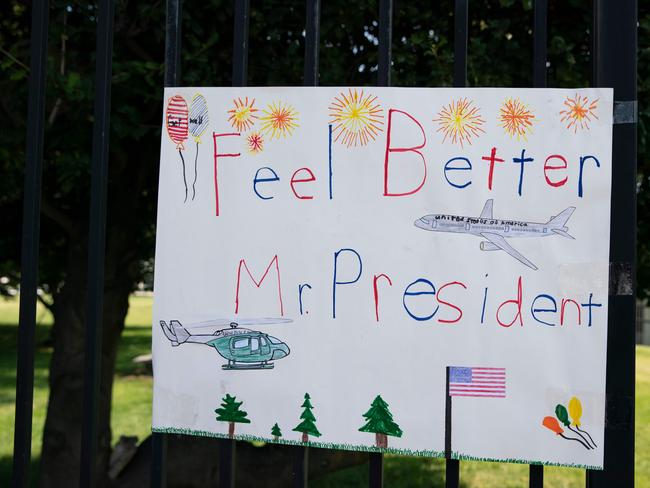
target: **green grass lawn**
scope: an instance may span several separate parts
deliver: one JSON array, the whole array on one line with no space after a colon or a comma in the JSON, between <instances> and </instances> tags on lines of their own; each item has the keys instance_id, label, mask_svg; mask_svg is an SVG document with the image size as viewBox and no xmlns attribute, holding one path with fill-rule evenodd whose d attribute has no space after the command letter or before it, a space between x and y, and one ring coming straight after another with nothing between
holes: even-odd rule
<instances>
[{"instance_id":1,"label":"green grass lawn","mask_svg":"<svg viewBox=\"0 0 650 488\"><path fill-rule=\"evenodd\" d=\"M118 354L113 396L112 423L114 443L122 435L136 435L141 441L150 433L152 380L134 365L132 358L150 352L151 322L151 298L133 296ZM15 392L16 340L18 316L18 300L0 300L0 486L7 486L10 478L12 453ZM636 487L650 487L650 347L637 346L636 409ZM48 336L52 320L48 312L38 307L36 339L38 346L35 359L35 378L32 452L34 468L37 470L48 391L47 378L51 349L43 346ZM385 486L405 488L444 486L444 461L439 459L412 458L388 455L385 461ZM501 488L527 486L528 467L524 465L462 461L461 466L461 484L468 487ZM316 488L349 488L367 485L367 466L360 466L341 471L310 483ZM546 467L545 472L545 487L583 487L585 483L585 472L577 469Z\"/></svg>"}]
</instances>

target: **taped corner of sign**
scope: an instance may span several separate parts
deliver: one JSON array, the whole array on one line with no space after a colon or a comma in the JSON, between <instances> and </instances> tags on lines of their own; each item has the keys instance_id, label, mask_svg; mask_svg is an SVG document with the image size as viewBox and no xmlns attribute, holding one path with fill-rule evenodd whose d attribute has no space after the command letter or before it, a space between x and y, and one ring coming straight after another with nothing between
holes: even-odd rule
<instances>
[{"instance_id":1,"label":"taped corner of sign","mask_svg":"<svg viewBox=\"0 0 650 488\"><path fill-rule=\"evenodd\" d=\"M573 293L577 290L583 290L587 289L594 292L600 291L607 292L608 286L608 279L609 263L605 262L588 262L584 263L574 263L560 264L558 267L558 283L561 291L566 294Z\"/></svg>"}]
</instances>

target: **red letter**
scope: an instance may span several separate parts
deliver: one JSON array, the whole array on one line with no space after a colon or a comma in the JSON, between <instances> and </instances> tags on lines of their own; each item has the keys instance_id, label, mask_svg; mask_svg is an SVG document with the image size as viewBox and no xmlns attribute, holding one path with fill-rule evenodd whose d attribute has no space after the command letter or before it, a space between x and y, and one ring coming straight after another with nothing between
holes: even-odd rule
<instances>
[{"instance_id":1,"label":"red letter","mask_svg":"<svg viewBox=\"0 0 650 488\"><path fill-rule=\"evenodd\" d=\"M420 151L426 144L426 137L425 132L421 124L413 117L409 114L403 111L395 109L389 109L388 114L388 123L386 145L384 168L384 196L404 196L413 194L420 190L426 181L427 171L426 160ZM413 152L419 155L422 160L424 170L424 174L421 182L418 187L411 191L400 193L391 193L388 189L388 179L389 157L391 152ZM418 146L399 148L393 148L390 146L392 123L392 118L393 112L401 113L411 119L419 128L422 134L423 140L422 144Z\"/></svg>"},{"instance_id":2,"label":"red letter","mask_svg":"<svg viewBox=\"0 0 650 488\"><path fill-rule=\"evenodd\" d=\"M546 181L550 186L557 187L563 186L567 181L568 177L556 182L552 182L546 172L550 170L567 169L567 161L563 156L559 155L551 155L545 160L544 169L544 174ZM562 165L558 166L550 165L547 163L552 159L559 159L562 161Z\"/></svg>"},{"instance_id":3,"label":"red letter","mask_svg":"<svg viewBox=\"0 0 650 488\"><path fill-rule=\"evenodd\" d=\"M313 196L301 196L295 191L294 183L298 183L315 181L316 179L313 173L310 169L305 167L306 168L300 168L294 172L291 179L290 184L292 190L295 196L299 199L313 199ZM309 173L309 177L301 179L296 179L296 177L300 171L305 171Z\"/></svg>"},{"instance_id":4,"label":"red letter","mask_svg":"<svg viewBox=\"0 0 650 488\"><path fill-rule=\"evenodd\" d=\"M277 282L279 299L280 309L280 315L283 316L283 305L281 292L280 275L277 253L269 264L260 280L258 281L253 277L244 259L241 259L239 263L237 275L235 309L235 314L238 314L239 304L240 276L241 274L242 265L257 288L259 288L271 269L274 262L277 276Z\"/></svg>"},{"instance_id":5,"label":"red letter","mask_svg":"<svg viewBox=\"0 0 650 488\"><path fill-rule=\"evenodd\" d=\"M458 312L458 317L452 320L442 319L438 319L438 322L443 323L456 323L462 318L463 314L462 310L457 306L445 301L440 298L440 295L444 288L448 286L455 285L459 285L466 289L468 288L464 283L455 281L454 282L450 282L443 285L439 288L436 298L439 303L443 305L446 305L454 309Z\"/></svg>"},{"instance_id":6,"label":"red letter","mask_svg":"<svg viewBox=\"0 0 650 488\"><path fill-rule=\"evenodd\" d=\"M492 147L491 154L488 158L487 156L482 157L482 160L488 161L490 164L488 182L488 189L491 190L492 188L493 175L495 163L498 162L503 163L504 160L496 157L496 151L497 151L496 147Z\"/></svg>"},{"instance_id":7,"label":"red letter","mask_svg":"<svg viewBox=\"0 0 650 488\"><path fill-rule=\"evenodd\" d=\"M509 327L513 325L518 318L521 326L523 326L523 321L521 312L522 302L522 279L523 278L519 277L518 282L518 286L517 299L504 301L498 308L496 314L496 318L498 323L503 327ZM499 315L501 308L510 303L517 305L517 312L510 323L504 323L500 321Z\"/></svg>"},{"instance_id":8,"label":"red letter","mask_svg":"<svg viewBox=\"0 0 650 488\"><path fill-rule=\"evenodd\" d=\"M578 325L581 325L581 310L580 306L577 302L572 299L562 299L561 304L560 325L562 326L564 321L564 317L565 305L568 303L572 303L576 306L578 313Z\"/></svg>"},{"instance_id":9,"label":"red letter","mask_svg":"<svg viewBox=\"0 0 650 488\"><path fill-rule=\"evenodd\" d=\"M218 178L217 163L218 157L239 157L241 153L230 153L218 154L217 149L217 137L230 136L240 136L240 133L226 133L218 134L213 132L213 142L214 150L213 154L214 158L214 180L215 194L216 216L219 216L219 201L218 182Z\"/></svg>"},{"instance_id":10,"label":"red letter","mask_svg":"<svg viewBox=\"0 0 650 488\"><path fill-rule=\"evenodd\" d=\"M390 286L392 286L392 282L390 278L386 275L382 273L382 274L378 275L374 275L373 282L373 286L375 306L376 321L378 322L379 320L378 309L378 291L377 282L380 277L386 278Z\"/></svg>"}]
</instances>

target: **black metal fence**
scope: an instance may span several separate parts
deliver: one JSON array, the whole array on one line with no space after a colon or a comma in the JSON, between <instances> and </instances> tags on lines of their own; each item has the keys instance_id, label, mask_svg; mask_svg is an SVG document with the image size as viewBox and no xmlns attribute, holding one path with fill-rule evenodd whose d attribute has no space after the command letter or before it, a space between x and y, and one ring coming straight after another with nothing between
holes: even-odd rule
<instances>
[{"instance_id":1,"label":"black metal fence","mask_svg":"<svg viewBox=\"0 0 650 488\"><path fill-rule=\"evenodd\" d=\"M592 87L614 87L614 109L609 301L604 471L586 471L587 488L629 487L634 485L635 252L636 230L636 97L637 0L594 0L592 35ZM28 487L30 463L34 372L34 348L43 148L45 85L49 0L34 0L32 6L31 52L24 196L14 452L12 486ZM79 486L91 487L96 485L97 424L103 299L107 172L108 162L114 10L116 0L100 0L98 20L89 240L85 359L84 412ZM165 59L165 86L180 86L182 0L167 0ZM245 86L247 78L250 0L235 0L232 86ZM304 86L318 85L319 60L320 0L306 0L305 33ZM547 0L534 0L534 46L531 69L534 87L546 87L547 57ZM454 87L465 87L467 78L468 0L455 0L454 35ZM393 0L379 0L378 86L391 85L391 59ZM236 440L220 439L219 443L219 487L235 486L234 467ZM166 434L154 433L151 473L151 487L166 486ZM293 487L305 487L308 481L308 447L294 447ZM369 453L369 486L380 487L383 483L383 454ZM446 459L446 487L459 486L459 460ZM529 487L543 487L543 466L530 464Z\"/></svg>"}]
</instances>

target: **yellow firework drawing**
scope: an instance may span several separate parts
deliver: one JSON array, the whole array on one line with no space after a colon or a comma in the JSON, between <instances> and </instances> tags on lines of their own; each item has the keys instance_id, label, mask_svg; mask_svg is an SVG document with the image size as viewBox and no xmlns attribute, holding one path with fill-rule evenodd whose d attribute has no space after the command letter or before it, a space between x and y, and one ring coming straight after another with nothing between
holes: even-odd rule
<instances>
[{"instance_id":1,"label":"yellow firework drawing","mask_svg":"<svg viewBox=\"0 0 650 488\"><path fill-rule=\"evenodd\" d=\"M349 89L348 94L342 93L335 97L329 108L330 122L335 143L339 141L348 147L360 145L365 145L374 140L383 129L383 111L376 97L370 94L364 95L364 90Z\"/></svg>"},{"instance_id":2,"label":"yellow firework drawing","mask_svg":"<svg viewBox=\"0 0 650 488\"><path fill-rule=\"evenodd\" d=\"M256 154L263 151L264 141L263 136L258 132L252 132L246 137L247 148L250 153Z\"/></svg>"},{"instance_id":3,"label":"yellow firework drawing","mask_svg":"<svg viewBox=\"0 0 650 488\"><path fill-rule=\"evenodd\" d=\"M598 99L590 101L588 97L577 94L572 98L568 96L564 102L565 109L560 111L561 122L567 122L566 129L572 130L576 133L578 129L585 130L589 130L589 123L594 119L598 119L596 112L598 103Z\"/></svg>"},{"instance_id":4,"label":"yellow firework drawing","mask_svg":"<svg viewBox=\"0 0 650 488\"><path fill-rule=\"evenodd\" d=\"M520 140L520 139L527 140L527 136L532 133L533 124L536 120L535 116L525 103L517 98L506 98L501 106L499 114L499 125L503 127L507 134Z\"/></svg>"},{"instance_id":5,"label":"yellow firework drawing","mask_svg":"<svg viewBox=\"0 0 650 488\"><path fill-rule=\"evenodd\" d=\"M254 125L255 121L258 117L255 113L259 110L254 107L255 99L248 100L250 99L246 96L244 99L238 98L233 100L234 108L228 110L228 114L230 114L228 121L232 126L240 132L248 131Z\"/></svg>"},{"instance_id":6,"label":"yellow firework drawing","mask_svg":"<svg viewBox=\"0 0 650 488\"><path fill-rule=\"evenodd\" d=\"M260 119L262 123L261 132L268 135L270 139L290 136L297 127L298 114L292 106L283 102L275 102L270 104L262 111L264 115Z\"/></svg>"},{"instance_id":7,"label":"yellow firework drawing","mask_svg":"<svg viewBox=\"0 0 650 488\"><path fill-rule=\"evenodd\" d=\"M443 107L439 112L437 118L432 120L438 123L439 127L437 131L443 134L443 143L449 138L453 144L460 144L461 148L466 143L471 145L472 138L481 136L479 135L486 132L480 127L486 122L480 115L478 107L474 106L473 101L466 98L453 101L448 105Z\"/></svg>"}]
</instances>

